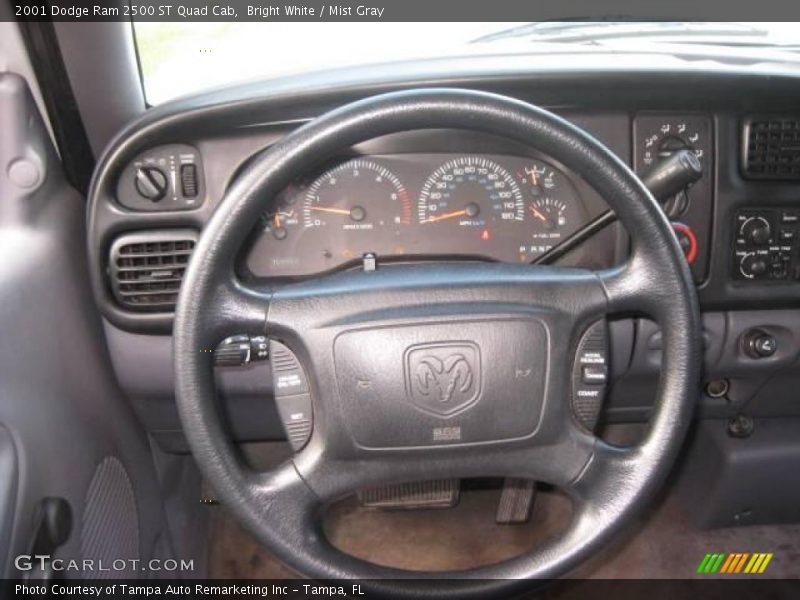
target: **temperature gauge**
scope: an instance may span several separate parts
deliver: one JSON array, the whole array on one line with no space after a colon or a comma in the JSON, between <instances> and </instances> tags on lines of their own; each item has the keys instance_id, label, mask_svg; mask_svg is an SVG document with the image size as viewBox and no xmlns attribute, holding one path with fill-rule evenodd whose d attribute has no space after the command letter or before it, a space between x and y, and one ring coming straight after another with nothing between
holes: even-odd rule
<instances>
[{"instance_id":1,"label":"temperature gauge","mask_svg":"<svg viewBox=\"0 0 800 600\"><path fill-rule=\"evenodd\" d=\"M538 197L544 195L549 190L553 190L557 185L555 173L554 169L548 165L542 162L534 162L524 168L524 175L521 175L521 182L529 187L528 191L534 196Z\"/></svg>"}]
</instances>

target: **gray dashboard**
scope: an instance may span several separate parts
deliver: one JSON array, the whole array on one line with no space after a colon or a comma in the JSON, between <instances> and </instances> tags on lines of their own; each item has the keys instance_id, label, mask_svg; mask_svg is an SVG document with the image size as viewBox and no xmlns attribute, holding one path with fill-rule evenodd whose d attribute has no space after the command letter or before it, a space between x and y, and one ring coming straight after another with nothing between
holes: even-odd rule
<instances>
[{"instance_id":1,"label":"gray dashboard","mask_svg":"<svg viewBox=\"0 0 800 600\"><path fill-rule=\"evenodd\" d=\"M259 84L181 100L151 110L114 139L99 165L91 188L88 220L91 270L95 295L103 316L115 372L149 430L169 449L183 449L172 393L169 295L180 285L180 264L221 197L246 162L308 119L354 99L392 89L434 84L483 89L509 95L547 107L596 136L640 174L669 140L682 140L699 153L706 172L674 219L692 230L696 244L692 267L704 316L706 345L705 368L707 382L727 381L725 395L704 395L700 415L720 417L736 414L746 405L768 415L795 414L792 386L800 353L800 256L796 218L800 211L799 187L793 172L774 171L771 162L758 172L759 147L765 146L764 157L782 149L771 133L794 135L793 123L799 120L800 80L788 75L768 77L751 73L686 71L589 71L581 73L482 72L414 78L389 71L378 76L373 72L361 80L330 80L309 86L309 80ZM630 319L611 323L614 380L607 403L607 419L645 419L658 374L659 334L650 322ZM271 439L283 435L273 403L269 368L257 363L242 369L219 370L219 386L235 437L242 440ZM505 148L501 140L479 139L454 132L415 134L374 141L354 149L349 157L320 157L320 168L352 158L415 153L512 154L546 159L547 149ZM562 259L565 265L602 266L621 260L627 252L625 232L611 227ZM123 247L129 269L157 267L168 275L122 290L111 278ZM770 356L754 357L741 344L753 329L773 337L777 349ZM591 215L603 210L604 202L590 189L582 189L579 174L569 174ZM127 303L124 290L142 290L159 301L142 307ZM149 164L165 174L165 182L136 171ZM267 278L260 282L266 287L284 284L284 280ZM145 196L164 192L155 203Z\"/></svg>"}]
</instances>

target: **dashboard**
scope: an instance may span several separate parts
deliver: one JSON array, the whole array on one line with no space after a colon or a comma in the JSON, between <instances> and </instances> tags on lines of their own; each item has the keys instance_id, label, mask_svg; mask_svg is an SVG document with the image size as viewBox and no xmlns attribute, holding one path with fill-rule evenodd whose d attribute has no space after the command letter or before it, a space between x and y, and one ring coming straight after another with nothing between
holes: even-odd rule
<instances>
[{"instance_id":1,"label":"dashboard","mask_svg":"<svg viewBox=\"0 0 800 600\"><path fill-rule=\"evenodd\" d=\"M675 150L691 148L702 162L703 177L686 192L663 205L680 241L691 231L688 257L704 319L704 373L710 386L699 404L702 415L729 419L737 414L797 414L795 370L800 356L800 319L796 310L800 289L800 111L800 77L777 74L765 79L732 66L719 72L688 64L678 71L621 69L539 72L526 63L511 74L509 64L482 57L461 65L443 61L439 75L400 65L378 72L348 69L342 82L334 74L246 86L153 108L119 136L100 162L90 191L87 221L91 278L117 378L150 432L166 448L185 449L173 403L171 313L195 242L222 199L255 158L317 115L371 94L431 84L468 87L504 94L545 107L593 135L639 175ZM243 243L237 266L239 278L266 290L367 265L364 255L373 256L379 270L400 263L496 261L525 264L586 227L609 209L605 201L578 173L553 160L545 148L533 148L475 132L434 129L374 138L331 156L322 156L298 179L264 203L265 210ZM661 331L648 319L625 318L609 324L610 370L609 419L646 419L660 369ZM264 363L217 373L220 393L236 440L276 439L284 433L274 406L271 371ZM560 257L556 265L598 269L624 262L630 250L625 229L612 224Z\"/></svg>"},{"instance_id":2,"label":"dashboard","mask_svg":"<svg viewBox=\"0 0 800 600\"><path fill-rule=\"evenodd\" d=\"M317 175L290 187L275 200L274 208L263 216L257 237L245 263L248 271L257 277L295 277L324 272L358 263L367 255L381 261L453 258L527 263L546 252L585 223L590 213L570 174L544 158L490 154L410 153L404 154L358 156L338 162Z\"/></svg>"},{"instance_id":3,"label":"dashboard","mask_svg":"<svg viewBox=\"0 0 800 600\"><path fill-rule=\"evenodd\" d=\"M378 137L309 165L309 171L265 203L266 211L255 223L236 265L240 277L262 280L267 287L363 265L365 255L382 267L396 263L442 261L494 261L527 264L593 223L609 206L577 173L554 161L545 148L529 147L486 134L441 128ZM795 148L800 117L792 117L798 96L793 77L775 78L767 90L754 75L693 73L687 66L686 72L652 73L613 72L552 75L523 73L511 79L488 73L460 84L513 96L550 109L596 137L640 175L680 149L693 150L703 166L702 180L663 205L685 250L703 309L788 308L796 297L800 281L800 237L796 179L800 176ZM120 146L95 179L89 216L93 285L104 316L116 326L143 333L168 332L184 266L205 223L251 160L316 115L366 95L416 84L406 71L400 83L380 82L322 93L308 77L274 96L258 85L154 108L119 141ZM558 258L558 265L597 269L623 262L629 250L625 230L612 224Z\"/></svg>"}]
</instances>

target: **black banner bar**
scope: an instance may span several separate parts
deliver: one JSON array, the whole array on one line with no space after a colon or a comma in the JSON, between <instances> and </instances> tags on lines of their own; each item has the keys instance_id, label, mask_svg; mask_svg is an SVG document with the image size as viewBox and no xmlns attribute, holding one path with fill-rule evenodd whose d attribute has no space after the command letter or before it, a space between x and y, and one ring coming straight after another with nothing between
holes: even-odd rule
<instances>
[{"instance_id":1,"label":"black banner bar","mask_svg":"<svg viewBox=\"0 0 800 600\"><path fill-rule=\"evenodd\" d=\"M154 21L187 22L331 21L335 22L382 21L485 22L563 20L657 20L742 21L792 21L800 19L800 3L795 0L667 0L661 1L641 0L317 0L188 0L181 2L160 0L10 0L13 16L18 20L91 21Z\"/></svg>"},{"instance_id":2,"label":"black banner bar","mask_svg":"<svg viewBox=\"0 0 800 600\"><path fill-rule=\"evenodd\" d=\"M309 600L336 598L367 600L390 597L393 586L401 588L408 580L373 582L369 581L255 580L112 580L95 580L63 581L42 583L6 580L4 598L17 600L34 598L82 600L100 598L106 600L136 600L157 598L183 600L229 599L254 600L266 598L280 600ZM522 582L518 592L510 597L521 599L568 600L673 600L677 599L714 600L794 600L800 596L800 581L772 579L752 576L731 576L718 578L659 580L571 580ZM463 585L463 581L436 579L425 582L428 587L446 592L448 585Z\"/></svg>"}]
</instances>

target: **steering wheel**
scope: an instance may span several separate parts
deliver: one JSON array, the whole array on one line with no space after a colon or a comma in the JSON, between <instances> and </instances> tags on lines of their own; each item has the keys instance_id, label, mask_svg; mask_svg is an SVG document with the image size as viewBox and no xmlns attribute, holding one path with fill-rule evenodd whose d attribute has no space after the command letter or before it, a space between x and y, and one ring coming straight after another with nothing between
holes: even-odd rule
<instances>
[{"instance_id":1,"label":"steering wheel","mask_svg":"<svg viewBox=\"0 0 800 600\"><path fill-rule=\"evenodd\" d=\"M593 555L643 507L664 480L683 442L699 387L700 316L692 278L670 224L651 195L631 170L596 139L548 111L501 95L456 89L424 89L384 94L341 107L292 132L257 158L230 188L201 234L184 277L174 320L174 366L177 401L184 431L199 467L223 501L268 550L306 576L323 579L362 579L394 596L480 597L526 585L525 579L555 579ZM284 187L342 150L375 137L398 132L441 128L460 129L497 135L540 149L581 176L603 196L631 235L631 254L622 266L600 271L511 264L415 264L333 274L264 291L245 284L235 276L235 262L254 225ZM562 535L517 558L459 572L413 572L376 565L340 552L327 541L320 525L325 504L363 488L396 482L502 476L532 479L559 487L571 497L574 517ZM313 431L306 447L272 472L254 472L240 461L217 411L211 349L228 335L266 335L291 349L307 375L313 407ZM580 337L590 325L613 314L644 313L659 322L663 332L663 363L648 434L636 447L611 446L582 427L570 407L571 374ZM433 371L460 369L457 400L442 393L437 402L458 401L455 412L444 414L430 409L413 384L426 357ZM519 380L517 367L533 375Z\"/></svg>"}]
</instances>

